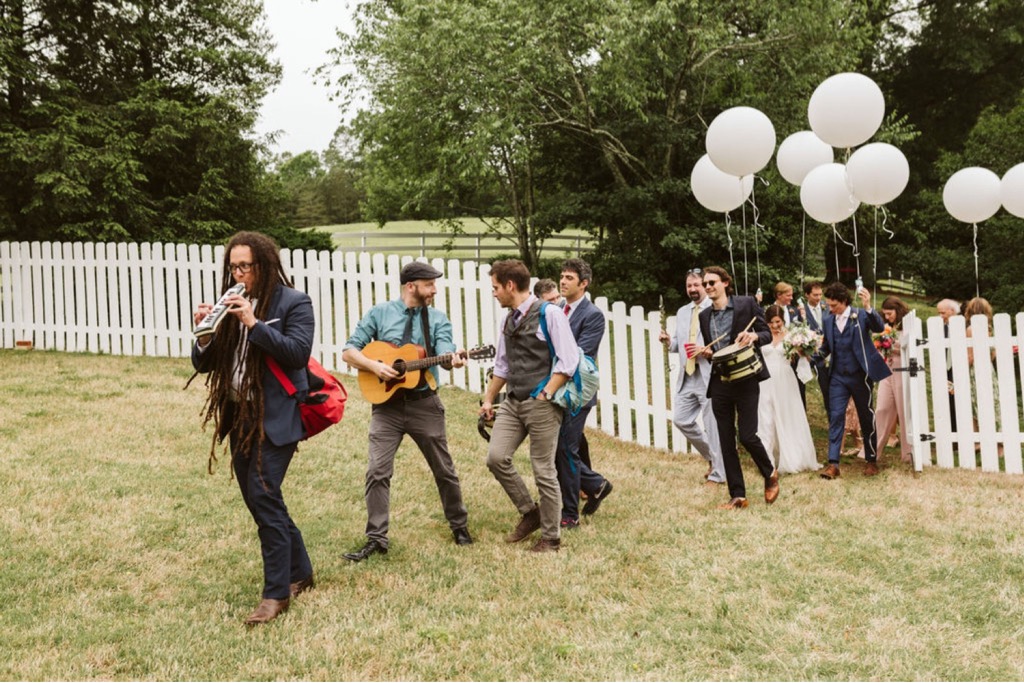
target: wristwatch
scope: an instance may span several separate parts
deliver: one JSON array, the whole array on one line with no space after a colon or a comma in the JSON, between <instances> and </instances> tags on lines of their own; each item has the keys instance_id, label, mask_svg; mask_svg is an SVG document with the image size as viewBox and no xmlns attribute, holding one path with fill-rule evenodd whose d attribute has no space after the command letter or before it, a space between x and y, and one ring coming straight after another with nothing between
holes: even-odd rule
<instances>
[{"instance_id":1,"label":"wristwatch","mask_svg":"<svg viewBox=\"0 0 1024 683\"><path fill-rule=\"evenodd\" d=\"M549 401L551 400L551 396L545 391L547 390L542 390L539 392L539 396L543 396L544 400Z\"/></svg>"}]
</instances>

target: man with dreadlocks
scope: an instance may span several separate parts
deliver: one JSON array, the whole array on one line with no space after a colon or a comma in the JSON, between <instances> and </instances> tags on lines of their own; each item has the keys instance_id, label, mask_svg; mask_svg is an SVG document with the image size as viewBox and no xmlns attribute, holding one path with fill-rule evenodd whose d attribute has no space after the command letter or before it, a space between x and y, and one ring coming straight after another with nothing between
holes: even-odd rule
<instances>
[{"instance_id":1,"label":"man with dreadlocks","mask_svg":"<svg viewBox=\"0 0 1024 683\"><path fill-rule=\"evenodd\" d=\"M232 237L226 247L222 275L222 292L237 283L245 284L245 295L230 295L226 300L230 315L221 322L215 334L198 338L192 352L192 363L198 373L207 373L208 394L204 425L212 419L215 427L209 465L211 473L217 444L228 436L234 472L244 501L258 527L264 567L263 600L245 622L248 626L269 622L288 609L290 599L314 586L312 566L301 535L283 501L281 486L297 444L304 434L298 404L283 388L266 364L269 357L279 364L302 397L309 387L306 368L311 351L315 322L310 297L292 288L280 261L277 244L261 233L241 232ZM213 309L210 304L200 304L194 314L196 325Z\"/></svg>"},{"instance_id":2,"label":"man with dreadlocks","mask_svg":"<svg viewBox=\"0 0 1024 683\"><path fill-rule=\"evenodd\" d=\"M445 515L457 545L467 545L473 542L467 528L468 514L463 502L460 483L447 444L444 405L426 380L428 371L437 379L435 367L423 373L420 387L397 390L390 400L373 406L369 428L369 450L365 489L368 519L365 530L367 540L362 548L343 555L349 561L360 562L376 554L385 555L388 551L390 487L396 453L405 435L410 435L420 449L434 477ZM384 381L398 377L399 373L389 364L366 356L362 350L372 341L384 341L399 346L412 343L425 347L428 357L455 352L451 322L444 313L431 306L437 290L435 280L443 274L425 262L412 261L400 271L401 297L372 307L357 325L345 345L342 357L350 366L372 373ZM454 353L450 362L441 363L448 369L461 367L466 363L460 353Z\"/></svg>"}]
</instances>

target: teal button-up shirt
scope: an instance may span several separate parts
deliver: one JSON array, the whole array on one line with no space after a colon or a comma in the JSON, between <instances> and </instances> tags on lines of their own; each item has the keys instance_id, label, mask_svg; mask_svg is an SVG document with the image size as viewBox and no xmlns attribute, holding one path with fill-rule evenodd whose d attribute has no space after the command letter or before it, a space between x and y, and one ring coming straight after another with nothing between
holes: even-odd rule
<instances>
[{"instance_id":1,"label":"teal button-up shirt","mask_svg":"<svg viewBox=\"0 0 1024 683\"><path fill-rule=\"evenodd\" d=\"M376 305L361 319L346 342L344 349L353 348L361 350L370 342L378 340L400 345L409 315L407 307L401 298ZM434 354L441 355L456 351L452 335L452 325L445 313L433 307L428 307L428 323ZM410 343L425 347L421 314L418 310L412 314L414 318ZM440 380L438 366L428 368L436 380Z\"/></svg>"}]
</instances>

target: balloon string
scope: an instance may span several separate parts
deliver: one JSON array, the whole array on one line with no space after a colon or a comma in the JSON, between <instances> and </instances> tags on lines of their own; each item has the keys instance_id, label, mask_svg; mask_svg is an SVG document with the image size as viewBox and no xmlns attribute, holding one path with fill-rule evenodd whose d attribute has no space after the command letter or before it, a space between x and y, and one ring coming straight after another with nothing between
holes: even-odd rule
<instances>
[{"instance_id":1,"label":"balloon string","mask_svg":"<svg viewBox=\"0 0 1024 683\"><path fill-rule=\"evenodd\" d=\"M752 188L750 201L752 208L753 229L754 233L757 282L757 289L761 291L761 272L759 256L759 249L758 228L764 228L759 222L759 211L756 204L755 192L756 186L756 182ZM756 181L757 176L754 177Z\"/></svg>"},{"instance_id":2,"label":"balloon string","mask_svg":"<svg viewBox=\"0 0 1024 683\"><path fill-rule=\"evenodd\" d=\"M974 264L976 283L976 297L980 297L979 273L978 264L978 245L977 241L978 233L978 228L976 222L973 225L973 244Z\"/></svg>"},{"instance_id":3,"label":"balloon string","mask_svg":"<svg viewBox=\"0 0 1024 683\"><path fill-rule=\"evenodd\" d=\"M852 222L854 244L853 245L853 254L855 261L857 277L861 277L859 257L861 256L859 248L857 227L856 220L856 212L851 216Z\"/></svg>"},{"instance_id":4,"label":"balloon string","mask_svg":"<svg viewBox=\"0 0 1024 683\"><path fill-rule=\"evenodd\" d=\"M895 232L892 230L887 228L886 224L888 216L888 213L884 206L879 207L882 211L883 219L881 229L888 234L889 241L895 237Z\"/></svg>"},{"instance_id":5,"label":"balloon string","mask_svg":"<svg viewBox=\"0 0 1024 683\"><path fill-rule=\"evenodd\" d=\"M801 238L801 252L800 275L800 284L802 289L804 283L805 277L806 249L806 220L807 216L805 211L803 214Z\"/></svg>"},{"instance_id":6,"label":"balloon string","mask_svg":"<svg viewBox=\"0 0 1024 683\"><path fill-rule=\"evenodd\" d=\"M736 274L733 250L733 241L730 230L731 224L731 219L729 213L725 212L725 224L727 233L728 247L730 259L731 273Z\"/></svg>"},{"instance_id":7,"label":"balloon string","mask_svg":"<svg viewBox=\"0 0 1024 683\"><path fill-rule=\"evenodd\" d=\"M742 206L742 239L743 253L744 275L744 294L749 296L749 272L747 248L746 203L744 202ZM739 182L743 182L741 178Z\"/></svg>"},{"instance_id":8,"label":"balloon string","mask_svg":"<svg viewBox=\"0 0 1024 683\"><path fill-rule=\"evenodd\" d=\"M872 294L872 300L874 300L877 294L878 272L877 264L878 258L878 208L877 205L874 209L874 229L873 236L874 242L872 264L873 279Z\"/></svg>"}]
</instances>

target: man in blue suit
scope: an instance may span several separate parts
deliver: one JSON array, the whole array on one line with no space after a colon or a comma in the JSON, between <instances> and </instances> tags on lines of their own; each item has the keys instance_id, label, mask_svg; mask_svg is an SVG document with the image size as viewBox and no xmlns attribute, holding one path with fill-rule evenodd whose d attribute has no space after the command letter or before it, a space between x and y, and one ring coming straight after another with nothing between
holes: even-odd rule
<instances>
[{"instance_id":1,"label":"man in blue suit","mask_svg":"<svg viewBox=\"0 0 1024 683\"><path fill-rule=\"evenodd\" d=\"M837 282L828 286L824 293L831 315L824 325L824 341L816 357L830 359L828 371L829 383L829 464L821 473L821 477L830 480L840 476L839 463L845 428L845 411L851 395L858 415L864 441L866 459L865 476L878 475L874 414L871 406L872 384L891 375L891 371L874 346L871 333L884 331L884 323L879 313L871 308L870 293L862 287L857 292L864 308L852 307L849 291L842 283Z\"/></svg>"},{"instance_id":2,"label":"man in blue suit","mask_svg":"<svg viewBox=\"0 0 1024 683\"><path fill-rule=\"evenodd\" d=\"M582 461L580 454L581 446L585 444L584 429L587 418L596 401L596 396L574 416L565 412L560 430L556 455L556 468L562 496L561 530L570 530L579 527L579 497L581 489L589 497L581 512L585 515L593 515L612 491L612 484ZM594 305L585 294L593 276L590 265L578 258L570 258L563 263L560 281L560 291L565 298L564 311L577 344L585 354L596 359L606 328L605 314Z\"/></svg>"},{"instance_id":3,"label":"man in blue suit","mask_svg":"<svg viewBox=\"0 0 1024 683\"><path fill-rule=\"evenodd\" d=\"M823 283L816 281L811 281L804 284L803 289L807 301L803 307L802 314L811 330L822 334L830 315L827 309L823 304ZM812 359L820 390L826 415L829 415L828 390L829 379L825 362L821 359Z\"/></svg>"}]
</instances>

